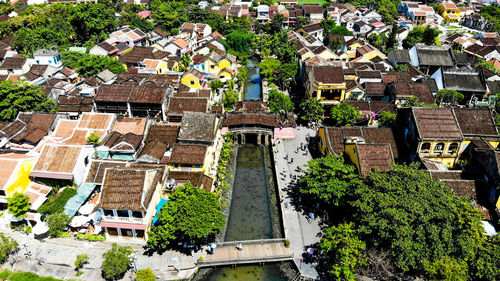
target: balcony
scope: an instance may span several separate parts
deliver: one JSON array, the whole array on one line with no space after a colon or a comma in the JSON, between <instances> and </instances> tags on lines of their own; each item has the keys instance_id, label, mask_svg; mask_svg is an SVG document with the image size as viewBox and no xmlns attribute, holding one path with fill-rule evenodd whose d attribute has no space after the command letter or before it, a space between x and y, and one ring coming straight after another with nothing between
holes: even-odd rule
<instances>
[{"instance_id":1,"label":"balcony","mask_svg":"<svg viewBox=\"0 0 500 281\"><path fill-rule=\"evenodd\" d=\"M109 216L103 216L103 221L111 222L130 223L137 223L142 224L144 223L144 219L142 218L126 217L110 216Z\"/></svg>"}]
</instances>

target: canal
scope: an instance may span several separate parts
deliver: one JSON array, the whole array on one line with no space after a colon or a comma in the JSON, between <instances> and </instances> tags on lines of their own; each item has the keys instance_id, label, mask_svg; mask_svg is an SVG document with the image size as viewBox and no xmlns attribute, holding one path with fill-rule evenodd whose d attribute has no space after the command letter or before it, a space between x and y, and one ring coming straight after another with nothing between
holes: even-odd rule
<instances>
[{"instance_id":1,"label":"canal","mask_svg":"<svg viewBox=\"0 0 500 281\"><path fill-rule=\"evenodd\" d=\"M258 67L258 62L253 60L249 59L247 65L247 79L244 86L245 88L244 100L247 101L256 100L260 100L262 96L262 88L261 83L260 70Z\"/></svg>"},{"instance_id":2,"label":"canal","mask_svg":"<svg viewBox=\"0 0 500 281\"><path fill-rule=\"evenodd\" d=\"M230 212L224 241L233 241L276 238L283 237L282 225L278 208L277 197L273 175L271 154L269 146L250 144L234 148L238 151ZM221 267L213 269L197 280L210 281L230 281L243 280L282 281L289 280L283 274L279 264L266 264L262 265L250 265L231 267Z\"/></svg>"}]
</instances>

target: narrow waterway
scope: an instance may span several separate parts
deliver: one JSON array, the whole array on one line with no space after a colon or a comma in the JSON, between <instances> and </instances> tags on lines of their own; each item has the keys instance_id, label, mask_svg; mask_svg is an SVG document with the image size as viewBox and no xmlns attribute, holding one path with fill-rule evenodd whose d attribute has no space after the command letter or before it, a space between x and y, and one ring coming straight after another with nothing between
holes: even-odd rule
<instances>
[{"instance_id":1,"label":"narrow waterway","mask_svg":"<svg viewBox=\"0 0 500 281\"><path fill-rule=\"evenodd\" d=\"M247 66L247 79L245 82L244 100L248 101L253 100L260 100L262 96L262 88L261 83L260 70L258 67L258 62L249 59Z\"/></svg>"},{"instance_id":2,"label":"narrow waterway","mask_svg":"<svg viewBox=\"0 0 500 281\"><path fill-rule=\"evenodd\" d=\"M251 240L282 237L282 227L277 208L275 188L270 174L271 159L268 146L248 144L238 148L238 152L231 207L226 233L225 241ZM252 280L273 281L283 281L288 280L282 273L278 264L266 264L262 266L258 265L238 266L234 268L230 267L220 267L213 270L206 275L200 280L211 281L248 281Z\"/></svg>"}]
</instances>

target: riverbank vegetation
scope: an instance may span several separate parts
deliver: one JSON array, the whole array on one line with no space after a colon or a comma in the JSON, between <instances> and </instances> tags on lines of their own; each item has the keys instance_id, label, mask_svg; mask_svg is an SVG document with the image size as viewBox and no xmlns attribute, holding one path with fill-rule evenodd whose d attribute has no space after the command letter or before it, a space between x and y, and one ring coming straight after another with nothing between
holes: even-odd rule
<instances>
[{"instance_id":1,"label":"riverbank vegetation","mask_svg":"<svg viewBox=\"0 0 500 281\"><path fill-rule=\"evenodd\" d=\"M232 160L233 143L234 141L232 133L226 133L223 137L224 140L220 154L217 166L216 177L217 180L215 184L216 190L219 195L222 190L226 190L231 188L228 178L230 170L229 171L229 166Z\"/></svg>"},{"instance_id":2,"label":"riverbank vegetation","mask_svg":"<svg viewBox=\"0 0 500 281\"><path fill-rule=\"evenodd\" d=\"M158 214L158 224L153 226L151 231L148 233L149 237L147 243L147 247L152 250L159 251L163 251L167 249L172 245L178 245L172 241L186 242L190 244L200 245L207 242L212 239L214 235L221 231L225 224L225 220L223 215L221 202L218 194L206 191L187 183L177 188L169 197L169 201L161 210Z\"/></svg>"},{"instance_id":3,"label":"riverbank vegetation","mask_svg":"<svg viewBox=\"0 0 500 281\"><path fill-rule=\"evenodd\" d=\"M417 165L394 165L388 172L375 171L362 178L354 173L355 168L347 163L339 156L327 156L310 161L308 170L301 180L300 195L306 209L322 218L325 224L321 241L318 246L323 252L315 257L320 265L320 270L329 278L340 278L344 280L354 280L357 274L381 280L397 279L403 276L422 276L435 280L497 280L500 276L500 239L484 237L481 221L481 213L471 204L467 198L456 195L440 181L432 178L426 171L418 169Z\"/></svg>"}]
</instances>

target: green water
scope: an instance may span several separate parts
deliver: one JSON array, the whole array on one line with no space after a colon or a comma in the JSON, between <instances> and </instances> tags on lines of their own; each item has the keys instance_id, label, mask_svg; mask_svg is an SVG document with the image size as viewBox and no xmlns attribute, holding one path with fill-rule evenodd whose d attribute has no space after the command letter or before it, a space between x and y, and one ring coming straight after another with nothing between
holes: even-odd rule
<instances>
[{"instance_id":1,"label":"green water","mask_svg":"<svg viewBox=\"0 0 500 281\"><path fill-rule=\"evenodd\" d=\"M282 237L279 233L279 226L273 226L273 217L271 197L273 188L269 189L264 158L268 155L264 153L265 146L259 146L247 144L239 149L238 153L236 171L234 181L231 208L226 232L225 241L253 240L256 239ZM284 281L289 280L281 274L278 264L266 264L262 266L258 265L250 265L231 267L220 267L213 270L201 279L204 281L254 281L258 280L269 281Z\"/></svg>"}]
</instances>

